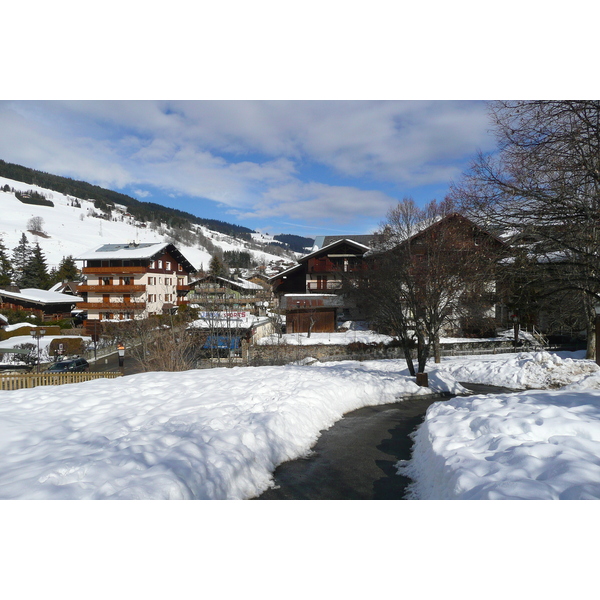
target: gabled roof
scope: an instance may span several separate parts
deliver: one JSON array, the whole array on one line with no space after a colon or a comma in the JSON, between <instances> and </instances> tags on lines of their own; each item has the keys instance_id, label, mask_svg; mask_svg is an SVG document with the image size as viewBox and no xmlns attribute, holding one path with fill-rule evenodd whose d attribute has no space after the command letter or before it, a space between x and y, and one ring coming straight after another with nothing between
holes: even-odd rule
<instances>
[{"instance_id":1,"label":"gabled roof","mask_svg":"<svg viewBox=\"0 0 600 600\"><path fill-rule=\"evenodd\" d=\"M292 272L300 268L305 263L312 258L314 258L319 255L329 252L337 245L341 245L343 242L353 246L364 254L372 248L368 246L360 243L348 238L340 238L342 239L337 239L333 242L306 255L298 259L298 264L295 265L269 278L269 281L271 281L287 275Z\"/></svg>"},{"instance_id":2,"label":"gabled roof","mask_svg":"<svg viewBox=\"0 0 600 600\"><path fill-rule=\"evenodd\" d=\"M142 259L151 260L156 258L167 251L173 254L181 264L185 267L188 272L196 272L195 268L173 244L167 242L139 243L132 242L124 244L102 244L86 252L74 259L78 261L89 260L119 260Z\"/></svg>"},{"instance_id":3,"label":"gabled roof","mask_svg":"<svg viewBox=\"0 0 600 600\"><path fill-rule=\"evenodd\" d=\"M158 254L164 252L170 244L163 242L158 242L154 243L101 244L77 257L75 260L108 260L113 259L117 260L138 259L151 259Z\"/></svg>"},{"instance_id":4,"label":"gabled roof","mask_svg":"<svg viewBox=\"0 0 600 600\"><path fill-rule=\"evenodd\" d=\"M375 250L378 252L390 250L402 247L406 244L413 242L433 229L441 227L444 222L453 221L457 221L480 232L501 246L506 246L506 243L467 217L457 212L443 216L439 216L432 220L427 220L417 223L413 229L406 236L401 239L397 236L387 241L382 248Z\"/></svg>"},{"instance_id":5,"label":"gabled roof","mask_svg":"<svg viewBox=\"0 0 600 600\"><path fill-rule=\"evenodd\" d=\"M238 287L242 289L249 290L255 290L260 291L264 290L264 287L260 285L241 278L233 280L218 276L207 275L201 278L196 281L189 283L193 286L197 282L212 278L233 286Z\"/></svg>"},{"instance_id":6,"label":"gabled roof","mask_svg":"<svg viewBox=\"0 0 600 600\"><path fill-rule=\"evenodd\" d=\"M374 234L362 235L356 235L334 236L329 235L323 236L318 236L315 238L315 242L313 246L313 251L320 249L343 239L355 241L363 245L370 246L377 236Z\"/></svg>"},{"instance_id":7,"label":"gabled roof","mask_svg":"<svg viewBox=\"0 0 600 600\"><path fill-rule=\"evenodd\" d=\"M0 290L0 296L4 296L10 298L43 305L54 304L73 304L80 298L69 294L64 294L51 291L32 288L23 289L19 292Z\"/></svg>"},{"instance_id":8,"label":"gabled roof","mask_svg":"<svg viewBox=\"0 0 600 600\"><path fill-rule=\"evenodd\" d=\"M467 217L457 212L455 212L438 219L434 222L416 232L405 241L412 241L429 230L436 227L440 227L442 222L452 220L459 221L479 231L503 246L507 245L495 235L484 229L479 225Z\"/></svg>"}]
</instances>

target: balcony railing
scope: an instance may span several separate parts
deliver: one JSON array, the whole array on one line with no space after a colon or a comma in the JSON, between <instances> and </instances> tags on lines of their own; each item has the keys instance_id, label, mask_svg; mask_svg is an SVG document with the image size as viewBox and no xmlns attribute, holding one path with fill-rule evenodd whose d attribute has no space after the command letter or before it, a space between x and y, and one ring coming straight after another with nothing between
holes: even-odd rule
<instances>
[{"instance_id":1,"label":"balcony railing","mask_svg":"<svg viewBox=\"0 0 600 600\"><path fill-rule=\"evenodd\" d=\"M299 296L283 296L280 300L280 308L283 310L308 310L323 307L330 307L331 308L344 306L344 299L340 296L319 297L316 294L314 298L304 295Z\"/></svg>"},{"instance_id":2,"label":"balcony railing","mask_svg":"<svg viewBox=\"0 0 600 600\"><path fill-rule=\"evenodd\" d=\"M79 293L101 293L99 294L108 293L128 293L143 292L146 290L146 286L142 285L80 285L77 289Z\"/></svg>"},{"instance_id":3,"label":"balcony railing","mask_svg":"<svg viewBox=\"0 0 600 600\"><path fill-rule=\"evenodd\" d=\"M308 273L324 273L328 272L332 273L349 272L357 272L365 269L365 262L349 262L345 264L341 262L334 262L330 260L317 260L311 259L308 263Z\"/></svg>"},{"instance_id":4,"label":"balcony railing","mask_svg":"<svg viewBox=\"0 0 600 600\"><path fill-rule=\"evenodd\" d=\"M141 310L146 308L146 302L81 302L76 304L77 308L83 310L104 310L108 309L119 310Z\"/></svg>"}]
</instances>

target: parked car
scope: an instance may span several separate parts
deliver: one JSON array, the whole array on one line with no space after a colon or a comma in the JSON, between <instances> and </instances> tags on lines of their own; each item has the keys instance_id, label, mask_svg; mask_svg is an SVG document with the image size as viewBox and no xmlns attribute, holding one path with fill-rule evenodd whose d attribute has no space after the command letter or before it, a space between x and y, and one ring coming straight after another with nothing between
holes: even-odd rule
<instances>
[{"instance_id":1,"label":"parked car","mask_svg":"<svg viewBox=\"0 0 600 600\"><path fill-rule=\"evenodd\" d=\"M85 359L81 358L75 358L77 359L66 360L58 362L54 364L47 369L47 372L53 373L76 372L80 372L89 371L89 363Z\"/></svg>"}]
</instances>

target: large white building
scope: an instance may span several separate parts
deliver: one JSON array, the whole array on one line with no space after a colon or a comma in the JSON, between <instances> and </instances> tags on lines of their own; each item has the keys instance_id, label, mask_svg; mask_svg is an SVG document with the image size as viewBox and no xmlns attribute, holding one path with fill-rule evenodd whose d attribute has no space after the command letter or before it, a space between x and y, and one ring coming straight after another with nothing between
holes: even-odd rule
<instances>
[{"instance_id":1,"label":"large white building","mask_svg":"<svg viewBox=\"0 0 600 600\"><path fill-rule=\"evenodd\" d=\"M188 290L189 275L196 270L173 244L163 242L151 243L103 244L74 259L83 262L82 272L87 278L86 284L79 286L78 291L85 300L77 304L78 308L87 312L87 321L106 320L121 320L146 317L153 314L163 314L184 303L183 297Z\"/></svg>"}]
</instances>

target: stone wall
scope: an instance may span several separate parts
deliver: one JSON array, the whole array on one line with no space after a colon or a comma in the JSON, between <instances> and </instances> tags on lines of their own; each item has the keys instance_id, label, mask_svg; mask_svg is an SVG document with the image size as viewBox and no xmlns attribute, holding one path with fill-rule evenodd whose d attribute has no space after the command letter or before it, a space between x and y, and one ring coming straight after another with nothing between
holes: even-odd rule
<instances>
[{"instance_id":1,"label":"stone wall","mask_svg":"<svg viewBox=\"0 0 600 600\"><path fill-rule=\"evenodd\" d=\"M244 348L244 356L248 364L256 366L267 365L279 365L302 360L309 357L322 361L349 360L400 359L404 359L404 353L402 348L395 346L387 346L383 344L368 344L354 343L347 345L327 345L323 344L305 345L280 344L276 345L252 345ZM492 341L472 343L465 342L458 344L445 344L441 347L442 355L506 352L513 351L512 343L508 341Z\"/></svg>"}]
</instances>

